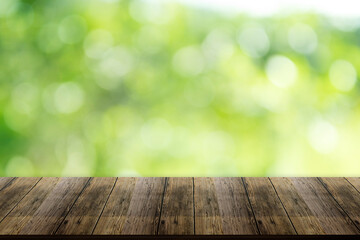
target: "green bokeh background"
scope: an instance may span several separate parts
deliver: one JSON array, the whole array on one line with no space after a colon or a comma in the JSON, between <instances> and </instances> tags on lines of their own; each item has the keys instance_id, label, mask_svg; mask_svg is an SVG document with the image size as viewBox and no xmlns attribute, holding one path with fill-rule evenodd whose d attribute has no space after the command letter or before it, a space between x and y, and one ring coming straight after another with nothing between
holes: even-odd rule
<instances>
[{"instance_id":1,"label":"green bokeh background","mask_svg":"<svg viewBox=\"0 0 360 240\"><path fill-rule=\"evenodd\" d=\"M138 1L82 0L44 0L32 1L0 0L0 176L358 176L360 172L360 87L358 79L360 68L360 28L315 13L282 15L255 18L242 14L227 14L211 10L192 8L169 0L158 4Z\"/></svg>"}]
</instances>

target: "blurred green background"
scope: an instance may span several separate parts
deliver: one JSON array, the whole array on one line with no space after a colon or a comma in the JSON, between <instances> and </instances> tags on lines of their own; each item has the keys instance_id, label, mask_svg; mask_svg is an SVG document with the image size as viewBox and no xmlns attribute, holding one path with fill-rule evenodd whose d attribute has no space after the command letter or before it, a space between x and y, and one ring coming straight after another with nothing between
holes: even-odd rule
<instances>
[{"instance_id":1,"label":"blurred green background","mask_svg":"<svg viewBox=\"0 0 360 240\"><path fill-rule=\"evenodd\" d=\"M121 0L42 0L32 1L0 0L0 176L354 176L360 174L360 87L358 79L360 68L360 29L350 21L337 21L316 13L279 15L268 17L251 17L244 14L226 14L212 10L192 7L171 1L155 2Z\"/></svg>"}]
</instances>

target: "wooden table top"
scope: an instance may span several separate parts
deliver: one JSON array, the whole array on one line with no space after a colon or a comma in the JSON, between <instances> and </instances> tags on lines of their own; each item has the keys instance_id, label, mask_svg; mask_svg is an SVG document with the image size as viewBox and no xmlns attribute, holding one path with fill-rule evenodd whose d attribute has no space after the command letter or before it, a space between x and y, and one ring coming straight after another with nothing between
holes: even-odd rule
<instances>
[{"instance_id":1,"label":"wooden table top","mask_svg":"<svg viewBox=\"0 0 360 240\"><path fill-rule=\"evenodd\" d=\"M171 178L59 178L0 178L0 235L75 235L79 234L86 235L194 235L298 235L338 234L355 235L360 234L360 178Z\"/></svg>"}]
</instances>

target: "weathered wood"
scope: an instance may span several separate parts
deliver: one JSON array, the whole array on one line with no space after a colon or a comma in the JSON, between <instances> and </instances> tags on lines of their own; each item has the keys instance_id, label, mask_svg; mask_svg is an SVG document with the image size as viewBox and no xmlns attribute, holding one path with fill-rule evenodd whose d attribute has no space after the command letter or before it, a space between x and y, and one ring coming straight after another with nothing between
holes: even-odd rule
<instances>
[{"instance_id":1,"label":"weathered wood","mask_svg":"<svg viewBox=\"0 0 360 240\"><path fill-rule=\"evenodd\" d=\"M268 178L244 178L244 183L248 193L249 197L255 216L261 234L278 234L282 235L289 234L296 234L295 230L273 187Z\"/></svg>"},{"instance_id":2,"label":"weathered wood","mask_svg":"<svg viewBox=\"0 0 360 240\"><path fill-rule=\"evenodd\" d=\"M236 234L243 235L254 235L259 234L254 216L252 212L250 204L241 178L231 178L224 177L220 178L214 178L215 188L220 212L220 216L222 221L223 234L227 234L232 235Z\"/></svg>"},{"instance_id":3,"label":"weathered wood","mask_svg":"<svg viewBox=\"0 0 360 240\"><path fill-rule=\"evenodd\" d=\"M0 221L2 221L9 213L19 202L21 200L25 197L25 195L29 193L32 188L38 183L41 178L16 178L16 179L8 183L3 189L0 193L1 193L0 198Z\"/></svg>"},{"instance_id":4,"label":"weathered wood","mask_svg":"<svg viewBox=\"0 0 360 240\"><path fill-rule=\"evenodd\" d=\"M161 234L190 235L194 234L194 216L193 193L193 182L192 178L169 178L166 184L164 197L160 221L159 230L158 234L163 235Z\"/></svg>"},{"instance_id":5,"label":"weathered wood","mask_svg":"<svg viewBox=\"0 0 360 240\"><path fill-rule=\"evenodd\" d=\"M316 217L321 224L322 227L327 234L357 234L358 232L356 227L346 215L345 213L317 178L290 178L293 184L298 191L299 195L303 198L306 203L311 211Z\"/></svg>"},{"instance_id":6,"label":"weathered wood","mask_svg":"<svg viewBox=\"0 0 360 240\"><path fill-rule=\"evenodd\" d=\"M42 178L38 183L24 198L11 212L0 224L0 234L18 234L24 226L29 222L33 215L54 187L59 180L59 178Z\"/></svg>"},{"instance_id":7,"label":"weathered wood","mask_svg":"<svg viewBox=\"0 0 360 240\"><path fill-rule=\"evenodd\" d=\"M124 226L132 197L135 188L136 178L131 178L123 177L118 179L114 188L111 194L103 212L97 224L93 233L97 235L102 234L109 234L113 235L117 234L121 234L123 227Z\"/></svg>"},{"instance_id":8,"label":"weathered wood","mask_svg":"<svg viewBox=\"0 0 360 240\"><path fill-rule=\"evenodd\" d=\"M92 233L96 223L99 218L111 191L113 189L116 179L117 178L102 178L92 178L89 182L68 214L65 219L60 226L56 233L56 234L65 235L91 234Z\"/></svg>"},{"instance_id":9,"label":"weathered wood","mask_svg":"<svg viewBox=\"0 0 360 240\"><path fill-rule=\"evenodd\" d=\"M278 195L284 206L298 234L326 234L317 218L311 211L304 200L299 194L289 178L277 178L274 177L270 179L274 186Z\"/></svg>"},{"instance_id":10,"label":"weathered wood","mask_svg":"<svg viewBox=\"0 0 360 240\"><path fill-rule=\"evenodd\" d=\"M327 189L335 199L352 220L355 225L360 229L360 193L344 178L330 178L321 178L320 179Z\"/></svg>"},{"instance_id":11,"label":"weathered wood","mask_svg":"<svg viewBox=\"0 0 360 240\"><path fill-rule=\"evenodd\" d=\"M346 178L354 187L355 188L356 188L359 193L360 191L360 177L348 177Z\"/></svg>"},{"instance_id":12,"label":"weathered wood","mask_svg":"<svg viewBox=\"0 0 360 240\"><path fill-rule=\"evenodd\" d=\"M84 188L85 184L88 182L89 178L62 178L48 195L34 214L30 221L22 228L19 234L54 234L58 227L65 217L71 208L81 192Z\"/></svg>"},{"instance_id":13,"label":"weathered wood","mask_svg":"<svg viewBox=\"0 0 360 240\"><path fill-rule=\"evenodd\" d=\"M294 234L360 234L360 178L161 178L0 178L0 236L6 234L81 234L85 235L96 234L153 235L184 235L213 234L217 235Z\"/></svg>"},{"instance_id":14,"label":"weathered wood","mask_svg":"<svg viewBox=\"0 0 360 240\"><path fill-rule=\"evenodd\" d=\"M223 234L222 223L218 202L216 194L215 186L214 182L212 178L194 178L194 190L195 212L195 234L201 235L214 234Z\"/></svg>"},{"instance_id":15,"label":"weathered wood","mask_svg":"<svg viewBox=\"0 0 360 240\"><path fill-rule=\"evenodd\" d=\"M165 178L138 178L136 184L130 204L126 218L126 221L123 227L121 234L139 235L152 235L157 233L158 226L159 222L160 211L164 190Z\"/></svg>"},{"instance_id":16,"label":"weathered wood","mask_svg":"<svg viewBox=\"0 0 360 240\"><path fill-rule=\"evenodd\" d=\"M7 184L8 184L16 178L10 177L0 177L0 191L4 188L5 188Z\"/></svg>"}]
</instances>

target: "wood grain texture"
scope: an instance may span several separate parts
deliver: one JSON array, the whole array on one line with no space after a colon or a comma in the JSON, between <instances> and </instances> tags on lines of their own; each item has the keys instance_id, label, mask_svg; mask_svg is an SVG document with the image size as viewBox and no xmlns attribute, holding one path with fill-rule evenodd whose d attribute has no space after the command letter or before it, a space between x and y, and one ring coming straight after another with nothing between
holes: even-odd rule
<instances>
[{"instance_id":1,"label":"wood grain texture","mask_svg":"<svg viewBox=\"0 0 360 240\"><path fill-rule=\"evenodd\" d=\"M118 179L114 188L111 194L103 212L93 233L97 235L102 234L111 234L109 235L121 234L123 227L125 223L133 193L135 188L136 178L124 178L118 178Z\"/></svg>"},{"instance_id":2,"label":"wood grain texture","mask_svg":"<svg viewBox=\"0 0 360 240\"><path fill-rule=\"evenodd\" d=\"M274 186L278 195L284 206L298 234L325 234L325 232L317 218L311 211L307 205L305 201L299 194L289 178L280 178L274 177L270 179Z\"/></svg>"},{"instance_id":3,"label":"wood grain texture","mask_svg":"<svg viewBox=\"0 0 360 240\"><path fill-rule=\"evenodd\" d=\"M128 211L126 218L126 221L123 227L121 234L137 235L141 234L146 235L153 235L157 233L158 226L159 222L160 211L164 190L165 178L137 178L137 180L133 194Z\"/></svg>"},{"instance_id":4,"label":"wood grain texture","mask_svg":"<svg viewBox=\"0 0 360 240\"><path fill-rule=\"evenodd\" d=\"M168 234L177 235L194 235L194 215L193 192L193 182L192 178L169 178L166 184L164 197L160 221L159 229L158 234L163 235L170 235Z\"/></svg>"},{"instance_id":5,"label":"wood grain texture","mask_svg":"<svg viewBox=\"0 0 360 240\"><path fill-rule=\"evenodd\" d=\"M278 235L296 234L295 230L273 187L268 178L244 178L244 181L255 216L261 234L280 234Z\"/></svg>"},{"instance_id":6,"label":"wood grain texture","mask_svg":"<svg viewBox=\"0 0 360 240\"><path fill-rule=\"evenodd\" d=\"M360 191L360 177L348 177L346 178L354 187L355 188L356 188L359 193Z\"/></svg>"},{"instance_id":7,"label":"wood grain texture","mask_svg":"<svg viewBox=\"0 0 360 240\"><path fill-rule=\"evenodd\" d=\"M223 177L221 178L214 178L215 187L222 223L223 234L227 234L232 235L237 234L244 235L254 235L259 234L254 216L241 178L228 178Z\"/></svg>"},{"instance_id":8,"label":"wood grain texture","mask_svg":"<svg viewBox=\"0 0 360 240\"><path fill-rule=\"evenodd\" d=\"M39 207L33 215L31 219L21 230L18 234L54 234L58 227L65 217L71 208L86 184L90 178L62 178L56 185Z\"/></svg>"},{"instance_id":9,"label":"wood grain texture","mask_svg":"<svg viewBox=\"0 0 360 240\"><path fill-rule=\"evenodd\" d=\"M49 235L56 234L67 235L80 234L155 235L210 235L238 235L275 234L279 235L298 234L360 234L360 190L360 178L352 178L0 178L0 236L6 234L44 234Z\"/></svg>"},{"instance_id":10,"label":"wood grain texture","mask_svg":"<svg viewBox=\"0 0 360 240\"><path fill-rule=\"evenodd\" d=\"M312 212L316 217L321 224L322 227L327 234L357 234L358 230L346 214L336 202L317 178L290 178L293 184L297 190L299 194L304 200Z\"/></svg>"},{"instance_id":11,"label":"wood grain texture","mask_svg":"<svg viewBox=\"0 0 360 240\"><path fill-rule=\"evenodd\" d=\"M32 188L39 182L40 178L16 178L16 179L10 182L5 186L1 192L0 205L0 221L2 221L9 213L19 202L21 200L25 197L25 195L29 193Z\"/></svg>"},{"instance_id":12,"label":"wood grain texture","mask_svg":"<svg viewBox=\"0 0 360 240\"><path fill-rule=\"evenodd\" d=\"M201 235L216 234L223 234L222 223L216 192L215 186L214 182L212 178L194 178L194 188L195 210L195 234Z\"/></svg>"},{"instance_id":13,"label":"wood grain texture","mask_svg":"<svg viewBox=\"0 0 360 240\"><path fill-rule=\"evenodd\" d=\"M327 189L339 204L344 211L346 212L358 229L360 229L360 193L344 178L320 178L320 179Z\"/></svg>"},{"instance_id":14,"label":"wood grain texture","mask_svg":"<svg viewBox=\"0 0 360 240\"><path fill-rule=\"evenodd\" d=\"M59 178L42 178L38 183L24 198L11 212L0 224L0 234L18 234L25 225L29 222L33 215L43 202L59 180Z\"/></svg>"},{"instance_id":15,"label":"wood grain texture","mask_svg":"<svg viewBox=\"0 0 360 240\"><path fill-rule=\"evenodd\" d=\"M10 177L0 177L0 191L7 186L10 182L14 180L16 178Z\"/></svg>"},{"instance_id":16,"label":"wood grain texture","mask_svg":"<svg viewBox=\"0 0 360 240\"><path fill-rule=\"evenodd\" d=\"M87 185L70 211L67 215L65 219L60 226L56 233L62 235L69 235L90 234L92 233L96 223L99 218L112 189L113 189L116 179L117 178L102 178L92 178Z\"/></svg>"}]
</instances>

